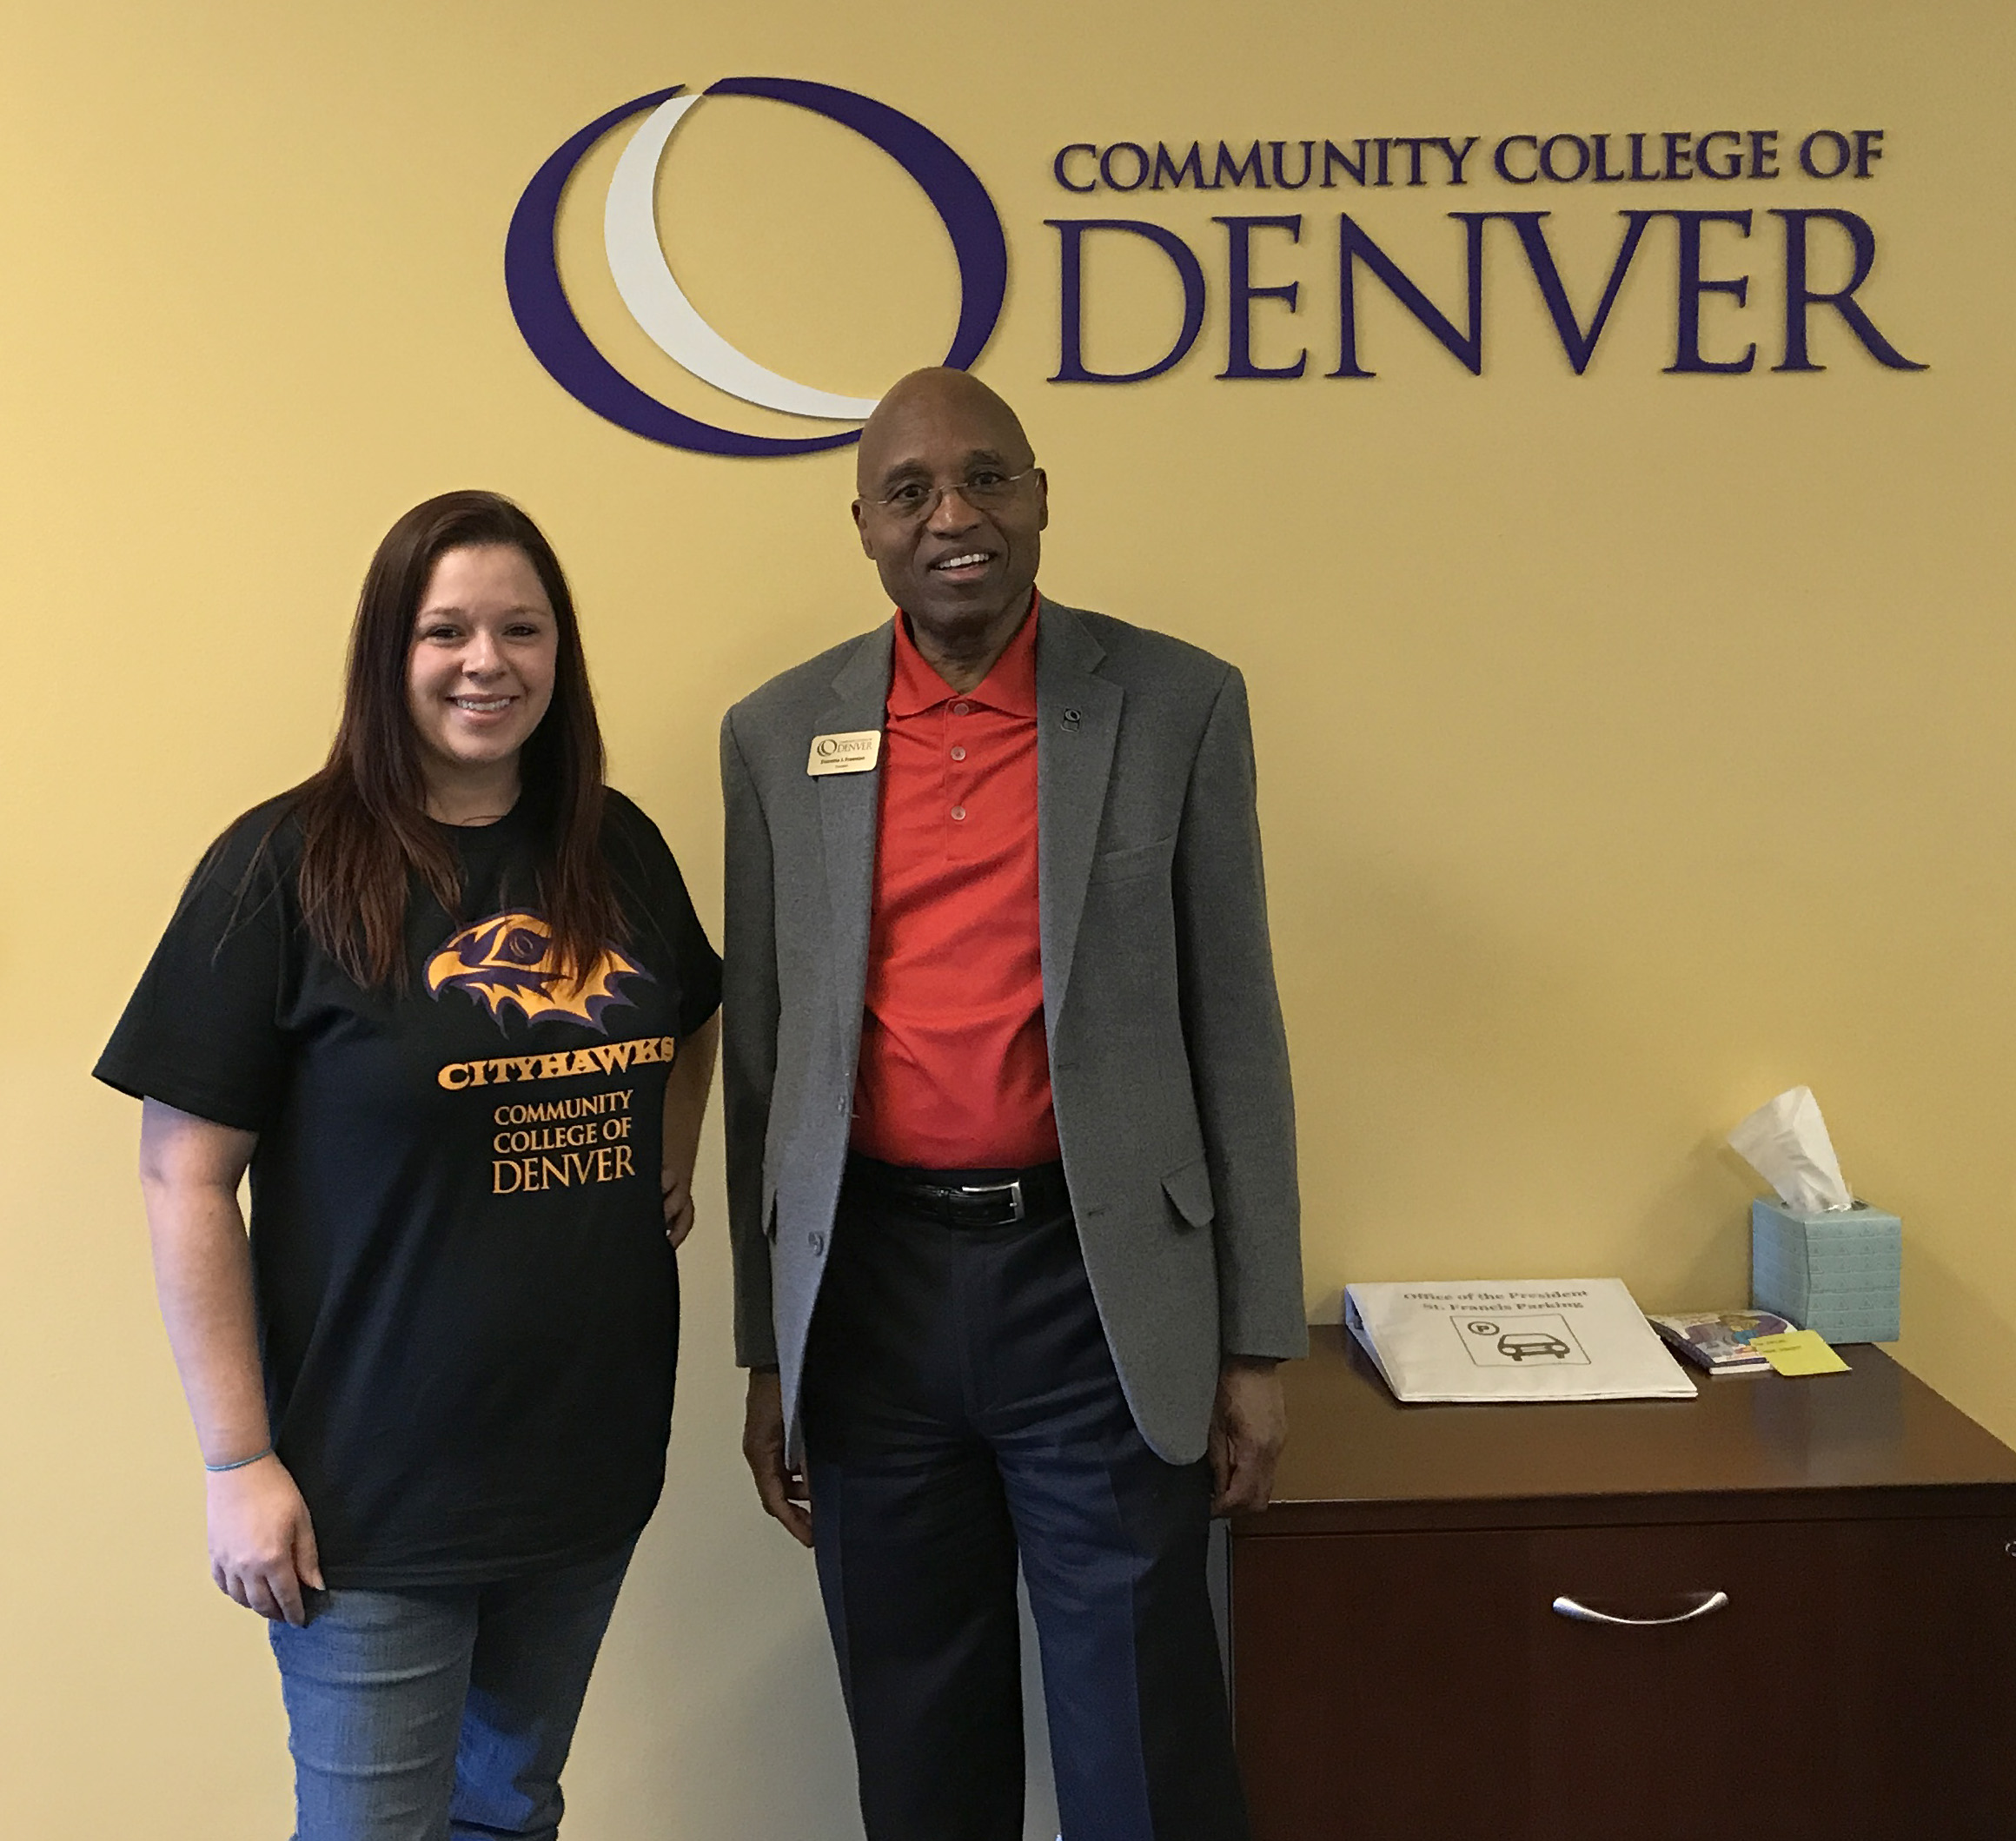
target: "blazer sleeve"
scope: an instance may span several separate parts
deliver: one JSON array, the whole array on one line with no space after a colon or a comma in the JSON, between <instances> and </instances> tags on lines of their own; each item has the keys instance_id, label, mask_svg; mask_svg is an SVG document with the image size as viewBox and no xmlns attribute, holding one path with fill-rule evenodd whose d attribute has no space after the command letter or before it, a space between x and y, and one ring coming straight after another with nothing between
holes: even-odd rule
<instances>
[{"instance_id":1,"label":"blazer sleeve","mask_svg":"<svg viewBox=\"0 0 2016 1841\"><path fill-rule=\"evenodd\" d=\"M777 968L773 848L760 797L738 741L732 709L723 719L720 742L725 812L725 863L722 1079L729 1228L733 1265L736 1360L746 1368L773 1367L779 1361L773 1320L770 1247L764 1207L765 1147L776 1064L779 989Z\"/></svg>"},{"instance_id":2,"label":"blazer sleeve","mask_svg":"<svg viewBox=\"0 0 2016 1841\"><path fill-rule=\"evenodd\" d=\"M1172 867L1180 1002L1215 1207L1213 1227L1219 1283L1222 1354L1284 1359L1306 1354L1294 1112L1285 1032L1273 970L1257 816L1256 769L1245 687L1239 672L1228 667L1194 759Z\"/></svg>"}]
</instances>

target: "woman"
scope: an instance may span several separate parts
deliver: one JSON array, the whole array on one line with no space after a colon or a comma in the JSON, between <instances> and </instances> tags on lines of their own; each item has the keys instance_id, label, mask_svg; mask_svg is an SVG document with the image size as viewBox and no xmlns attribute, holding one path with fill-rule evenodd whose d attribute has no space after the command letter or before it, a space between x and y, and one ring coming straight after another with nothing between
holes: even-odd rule
<instances>
[{"instance_id":1,"label":"woman","mask_svg":"<svg viewBox=\"0 0 2016 1841\"><path fill-rule=\"evenodd\" d=\"M434 1841L454 1835L554 1837L562 1806L557 1779L629 1553L661 1489L677 1336L676 1248L692 1225L689 1180L713 1063L720 968L655 826L603 780L603 752L572 603L557 559L527 516L497 495L464 491L428 500L398 520L372 560L352 633L343 715L328 762L312 779L240 818L200 865L96 1073L143 1102L141 1165L162 1308L205 1460L212 1577L229 1597L270 1619L296 1765L298 1841ZM250 1167L249 1239L236 1198Z\"/></svg>"}]
</instances>

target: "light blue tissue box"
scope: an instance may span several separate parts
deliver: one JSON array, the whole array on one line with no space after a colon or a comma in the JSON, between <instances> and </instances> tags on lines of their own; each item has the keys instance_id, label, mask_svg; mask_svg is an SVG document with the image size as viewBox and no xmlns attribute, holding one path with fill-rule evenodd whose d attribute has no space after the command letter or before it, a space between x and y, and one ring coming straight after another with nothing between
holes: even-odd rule
<instances>
[{"instance_id":1,"label":"light blue tissue box","mask_svg":"<svg viewBox=\"0 0 2016 1841\"><path fill-rule=\"evenodd\" d=\"M1772 1199L1760 1198L1752 1206L1752 1307L1779 1315L1834 1343L1893 1341L1900 1335L1901 1228L1899 1217L1857 1201L1851 1210L1795 1213Z\"/></svg>"}]
</instances>

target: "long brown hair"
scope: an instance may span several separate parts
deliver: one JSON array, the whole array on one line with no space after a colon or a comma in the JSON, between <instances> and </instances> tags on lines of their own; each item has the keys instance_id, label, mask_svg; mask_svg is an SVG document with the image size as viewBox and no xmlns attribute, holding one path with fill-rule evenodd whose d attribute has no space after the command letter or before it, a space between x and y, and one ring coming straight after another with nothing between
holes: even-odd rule
<instances>
[{"instance_id":1,"label":"long brown hair","mask_svg":"<svg viewBox=\"0 0 2016 1841\"><path fill-rule=\"evenodd\" d=\"M362 986L402 985L406 978L403 933L415 872L449 914L459 917L460 872L451 844L428 814L419 738L409 713L407 686L414 620L437 561L453 549L504 545L521 550L536 573L557 619L557 659L551 705L520 752L520 805L531 819L537 844L539 897L560 967L578 980L627 929L601 849L605 757L571 593L555 553L532 519L507 498L468 489L434 496L404 513L381 541L365 577L350 637L342 716L327 761L288 800L303 837L297 884L304 922L314 940Z\"/></svg>"}]
</instances>

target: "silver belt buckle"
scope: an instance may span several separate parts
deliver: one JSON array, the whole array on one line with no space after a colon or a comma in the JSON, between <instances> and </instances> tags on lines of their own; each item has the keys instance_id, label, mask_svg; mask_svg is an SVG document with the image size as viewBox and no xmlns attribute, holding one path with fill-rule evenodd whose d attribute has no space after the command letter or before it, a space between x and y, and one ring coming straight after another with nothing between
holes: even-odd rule
<instances>
[{"instance_id":1,"label":"silver belt buckle","mask_svg":"<svg viewBox=\"0 0 2016 1841\"><path fill-rule=\"evenodd\" d=\"M992 1196L1005 1194L1008 1196L1011 1209L1010 1222L1018 1222L1025 1218L1026 1211L1019 1178L1007 1183L986 1185L962 1185L958 1191L960 1195L976 1197Z\"/></svg>"}]
</instances>

